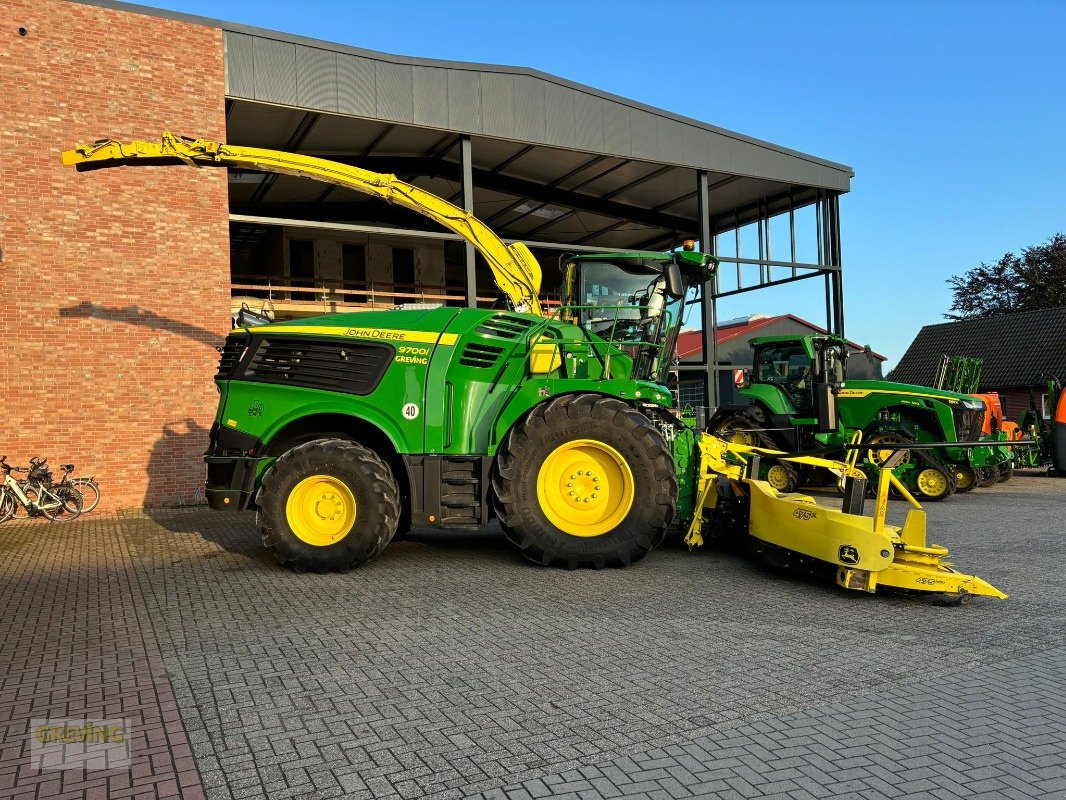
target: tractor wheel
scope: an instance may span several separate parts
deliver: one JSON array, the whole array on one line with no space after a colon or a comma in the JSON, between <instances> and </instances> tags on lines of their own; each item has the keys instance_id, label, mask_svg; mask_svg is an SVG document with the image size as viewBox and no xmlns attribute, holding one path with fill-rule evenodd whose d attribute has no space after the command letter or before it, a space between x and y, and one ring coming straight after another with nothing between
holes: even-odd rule
<instances>
[{"instance_id":1,"label":"tractor wheel","mask_svg":"<svg viewBox=\"0 0 1066 800\"><path fill-rule=\"evenodd\" d=\"M887 446L904 445L912 442L911 438L899 433L891 431L875 434L868 439L866 443L872 445L885 445L885 449L869 449L867 458L879 468L890 458L893 452L903 448ZM900 462L900 466L910 463L912 456L911 450L904 450L905 454Z\"/></svg>"},{"instance_id":2,"label":"tractor wheel","mask_svg":"<svg viewBox=\"0 0 1066 800\"><path fill-rule=\"evenodd\" d=\"M645 555L662 540L675 512L678 486L672 455L659 431L647 417L618 400L587 394L562 396L537 407L511 431L495 462L493 481L495 507L505 533L527 558L540 564L598 568L627 565Z\"/></svg>"},{"instance_id":3,"label":"tractor wheel","mask_svg":"<svg viewBox=\"0 0 1066 800\"><path fill-rule=\"evenodd\" d=\"M759 429L751 419L738 414L724 418L710 433L719 438L731 443L775 449L779 449L764 431ZM800 481L800 474L796 465L790 462L763 459L759 477L768 482L770 486L779 492L793 492L798 488Z\"/></svg>"},{"instance_id":4,"label":"tractor wheel","mask_svg":"<svg viewBox=\"0 0 1066 800\"><path fill-rule=\"evenodd\" d=\"M759 446L761 437L756 422L740 414L736 414L726 418L717 424L713 430L709 431L710 434L727 442L749 446Z\"/></svg>"},{"instance_id":5,"label":"tractor wheel","mask_svg":"<svg viewBox=\"0 0 1066 800\"><path fill-rule=\"evenodd\" d=\"M956 480L956 492L963 493L973 490L978 485L978 477L977 470L969 466L955 466Z\"/></svg>"},{"instance_id":6,"label":"tractor wheel","mask_svg":"<svg viewBox=\"0 0 1066 800\"><path fill-rule=\"evenodd\" d=\"M996 484L998 477L998 469L994 466L977 468L978 481L977 486L980 488L986 488Z\"/></svg>"},{"instance_id":7,"label":"tractor wheel","mask_svg":"<svg viewBox=\"0 0 1066 800\"><path fill-rule=\"evenodd\" d=\"M1007 461L998 465L998 474L997 478L998 482L1007 482L1014 476L1014 466L1013 461Z\"/></svg>"},{"instance_id":8,"label":"tractor wheel","mask_svg":"<svg viewBox=\"0 0 1066 800\"><path fill-rule=\"evenodd\" d=\"M321 439L305 443L284 453L267 472L257 499L259 508L257 521L261 529L264 545L273 550L280 563L294 570L319 572L344 571L369 561L387 545L396 531L400 514L398 489L389 467L372 451L356 443L340 439Z\"/></svg>"},{"instance_id":9,"label":"tractor wheel","mask_svg":"<svg viewBox=\"0 0 1066 800\"><path fill-rule=\"evenodd\" d=\"M937 466L920 466L915 477L915 484L921 497L930 501L940 501L951 495L955 490L954 476Z\"/></svg>"}]
</instances>

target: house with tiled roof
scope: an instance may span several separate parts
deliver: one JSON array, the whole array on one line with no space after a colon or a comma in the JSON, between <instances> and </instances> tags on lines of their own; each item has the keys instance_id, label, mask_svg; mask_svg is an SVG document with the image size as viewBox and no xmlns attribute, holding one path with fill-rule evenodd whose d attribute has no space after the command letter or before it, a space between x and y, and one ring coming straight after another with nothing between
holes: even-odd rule
<instances>
[{"instance_id":1,"label":"house with tiled roof","mask_svg":"<svg viewBox=\"0 0 1066 800\"><path fill-rule=\"evenodd\" d=\"M888 377L893 381L930 385L935 379L938 365L944 355L982 359L981 392L999 392L1007 419L1017 420L1030 406L1030 392L1039 407L1049 376L1066 381L1066 307L1012 313L924 326Z\"/></svg>"}]
</instances>

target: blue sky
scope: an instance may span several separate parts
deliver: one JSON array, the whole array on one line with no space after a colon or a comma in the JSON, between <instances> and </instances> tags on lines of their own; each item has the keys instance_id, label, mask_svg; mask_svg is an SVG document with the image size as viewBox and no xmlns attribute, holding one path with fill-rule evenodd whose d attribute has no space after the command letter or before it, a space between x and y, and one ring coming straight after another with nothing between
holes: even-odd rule
<instances>
[{"instance_id":1,"label":"blue sky","mask_svg":"<svg viewBox=\"0 0 1066 800\"><path fill-rule=\"evenodd\" d=\"M942 321L952 299L944 279L970 267L1046 239L1066 226L1066 68L1063 61L1066 3L1056 2L731 2L439 2L305 2L168 0L152 5L400 54L528 66L853 167L852 192L842 198L846 333L897 361L921 325ZM723 304L722 318L749 313L792 313L823 321L823 285L817 280L746 296Z\"/></svg>"}]
</instances>

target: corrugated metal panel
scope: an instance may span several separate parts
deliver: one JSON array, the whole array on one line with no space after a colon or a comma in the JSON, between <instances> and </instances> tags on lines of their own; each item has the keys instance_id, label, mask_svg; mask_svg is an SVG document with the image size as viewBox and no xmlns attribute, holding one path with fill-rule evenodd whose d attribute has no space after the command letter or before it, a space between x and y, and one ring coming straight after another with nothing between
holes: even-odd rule
<instances>
[{"instance_id":1,"label":"corrugated metal panel","mask_svg":"<svg viewBox=\"0 0 1066 800\"><path fill-rule=\"evenodd\" d=\"M683 141L685 124L660 116L657 120L658 152L658 160L673 163L686 163L686 154Z\"/></svg>"},{"instance_id":2,"label":"corrugated metal panel","mask_svg":"<svg viewBox=\"0 0 1066 800\"><path fill-rule=\"evenodd\" d=\"M251 99L255 97L254 43L255 39L251 36L227 31L224 35L226 86L226 96Z\"/></svg>"},{"instance_id":3,"label":"corrugated metal panel","mask_svg":"<svg viewBox=\"0 0 1066 800\"><path fill-rule=\"evenodd\" d=\"M730 140L731 162L731 172L742 175L754 175L756 172L755 157L755 148L751 145L743 141Z\"/></svg>"},{"instance_id":4,"label":"corrugated metal panel","mask_svg":"<svg viewBox=\"0 0 1066 800\"><path fill-rule=\"evenodd\" d=\"M515 121L514 98L514 81L512 75L485 73L481 77L481 111L482 129L485 134L510 138L514 137Z\"/></svg>"},{"instance_id":5,"label":"corrugated metal panel","mask_svg":"<svg viewBox=\"0 0 1066 800\"><path fill-rule=\"evenodd\" d=\"M561 142L573 140L575 125L575 114L574 91L568 88L549 83L545 87L545 119L546 123L545 136L548 143L555 144Z\"/></svg>"},{"instance_id":6,"label":"corrugated metal panel","mask_svg":"<svg viewBox=\"0 0 1066 800\"><path fill-rule=\"evenodd\" d=\"M374 62L358 56L340 54L336 64L338 83L338 112L363 117L373 117L377 114L376 91L376 83Z\"/></svg>"},{"instance_id":7,"label":"corrugated metal panel","mask_svg":"<svg viewBox=\"0 0 1066 800\"><path fill-rule=\"evenodd\" d=\"M226 48L226 82L229 96L464 132L481 132L501 138L617 156L757 176L783 182L799 178L812 185L847 191L850 187L850 168L675 116L664 111L609 97L595 90L527 70L397 57L227 24L223 25Z\"/></svg>"},{"instance_id":8,"label":"corrugated metal panel","mask_svg":"<svg viewBox=\"0 0 1066 800\"><path fill-rule=\"evenodd\" d=\"M262 38L256 38L254 42L255 99L270 102L295 105L297 100L295 44Z\"/></svg>"},{"instance_id":9,"label":"corrugated metal panel","mask_svg":"<svg viewBox=\"0 0 1066 800\"><path fill-rule=\"evenodd\" d=\"M658 151L657 142L657 130L656 117L646 112L634 109L631 113L632 155L637 158L655 159Z\"/></svg>"},{"instance_id":10,"label":"corrugated metal panel","mask_svg":"<svg viewBox=\"0 0 1066 800\"><path fill-rule=\"evenodd\" d=\"M529 76L515 76L514 86L515 138L523 141L543 143L545 138L545 82Z\"/></svg>"},{"instance_id":11,"label":"corrugated metal panel","mask_svg":"<svg viewBox=\"0 0 1066 800\"><path fill-rule=\"evenodd\" d=\"M631 112L628 107L615 103L605 103L602 108L604 151L626 157L632 155L631 116Z\"/></svg>"},{"instance_id":12,"label":"corrugated metal panel","mask_svg":"<svg viewBox=\"0 0 1066 800\"><path fill-rule=\"evenodd\" d=\"M480 114L481 96L479 73L475 71L459 70L447 70L448 88L448 126L455 130L472 133L481 133L481 118Z\"/></svg>"},{"instance_id":13,"label":"corrugated metal panel","mask_svg":"<svg viewBox=\"0 0 1066 800\"><path fill-rule=\"evenodd\" d=\"M603 101L599 98L583 93L575 92L575 127L572 133L576 148L597 152L602 151L604 146L603 113Z\"/></svg>"},{"instance_id":14,"label":"corrugated metal panel","mask_svg":"<svg viewBox=\"0 0 1066 800\"><path fill-rule=\"evenodd\" d=\"M445 129L449 127L448 108L448 79L446 70L428 67L413 67L413 122L420 125Z\"/></svg>"},{"instance_id":15,"label":"corrugated metal panel","mask_svg":"<svg viewBox=\"0 0 1066 800\"><path fill-rule=\"evenodd\" d=\"M332 52L310 47L298 46L296 52L297 103L302 107L319 110L334 111L338 110L336 67L337 55Z\"/></svg>"},{"instance_id":16,"label":"corrugated metal panel","mask_svg":"<svg viewBox=\"0 0 1066 800\"><path fill-rule=\"evenodd\" d=\"M411 122L413 118L413 78L412 69L409 65L393 64L380 61L375 63L374 69L376 82L377 106L377 114L381 119L397 122Z\"/></svg>"}]
</instances>

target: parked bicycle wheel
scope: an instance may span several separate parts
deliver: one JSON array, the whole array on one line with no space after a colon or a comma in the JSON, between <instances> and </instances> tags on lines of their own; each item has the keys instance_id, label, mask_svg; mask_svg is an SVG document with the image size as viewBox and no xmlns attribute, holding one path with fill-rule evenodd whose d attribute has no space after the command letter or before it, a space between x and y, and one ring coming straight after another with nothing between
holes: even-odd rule
<instances>
[{"instance_id":1,"label":"parked bicycle wheel","mask_svg":"<svg viewBox=\"0 0 1066 800\"><path fill-rule=\"evenodd\" d=\"M100 489L95 479L88 477L71 478L70 484L82 495L83 501L81 513L88 513L94 510L100 502Z\"/></svg>"},{"instance_id":2,"label":"parked bicycle wheel","mask_svg":"<svg viewBox=\"0 0 1066 800\"><path fill-rule=\"evenodd\" d=\"M18 502L14 496L9 492L5 486L0 486L0 523L4 522L14 516Z\"/></svg>"},{"instance_id":3,"label":"parked bicycle wheel","mask_svg":"<svg viewBox=\"0 0 1066 800\"><path fill-rule=\"evenodd\" d=\"M55 486L50 488L38 485L34 487L38 493L37 501L40 512L50 521L71 521L81 514L82 501L81 495L70 487Z\"/></svg>"}]
</instances>

